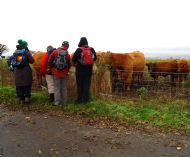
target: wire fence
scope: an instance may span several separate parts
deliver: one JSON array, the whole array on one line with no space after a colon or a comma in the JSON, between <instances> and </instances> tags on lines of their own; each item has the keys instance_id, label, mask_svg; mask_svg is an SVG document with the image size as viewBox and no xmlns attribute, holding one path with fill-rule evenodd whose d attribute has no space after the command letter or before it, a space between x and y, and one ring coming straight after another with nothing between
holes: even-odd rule
<instances>
[{"instance_id":1,"label":"wire fence","mask_svg":"<svg viewBox=\"0 0 190 157\"><path fill-rule=\"evenodd\" d=\"M159 77L156 79L152 78L146 66L145 71L135 71L131 74L130 71L122 70L115 70L115 68L104 65L99 65L94 68L91 83L91 95L95 97L100 96L104 97L117 98L139 98L139 96L143 94L147 97L153 98L153 97L157 98L168 99L186 99L190 100L190 79L189 74L185 73L172 73L174 72L168 73L159 72L153 73ZM0 86L14 86L14 77L13 72L9 71L6 61L1 59L0 62ZM69 74L68 89L68 94L71 98L76 96L76 87L75 72L75 68L71 67ZM42 90L39 86L35 76L37 75L33 71L33 91ZM185 81L181 82L178 82L178 77L185 75ZM173 82L171 78L172 76L176 76ZM43 79L44 85L46 84L45 79ZM127 88L130 87L130 90Z\"/></svg>"}]
</instances>

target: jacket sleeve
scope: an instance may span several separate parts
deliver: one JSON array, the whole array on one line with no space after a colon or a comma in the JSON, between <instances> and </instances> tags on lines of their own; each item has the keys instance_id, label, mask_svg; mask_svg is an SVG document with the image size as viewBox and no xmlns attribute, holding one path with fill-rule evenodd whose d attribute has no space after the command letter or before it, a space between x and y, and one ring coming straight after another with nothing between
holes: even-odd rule
<instances>
[{"instance_id":1,"label":"jacket sleeve","mask_svg":"<svg viewBox=\"0 0 190 157\"><path fill-rule=\"evenodd\" d=\"M30 52L31 51L26 51L26 57L31 65L32 64L35 62L33 57Z\"/></svg>"},{"instance_id":2,"label":"jacket sleeve","mask_svg":"<svg viewBox=\"0 0 190 157\"><path fill-rule=\"evenodd\" d=\"M42 76L45 76L47 65L48 58L48 54L46 53L43 57L41 63L41 72Z\"/></svg>"},{"instance_id":3,"label":"jacket sleeve","mask_svg":"<svg viewBox=\"0 0 190 157\"><path fill-rule=\"evenodd\" d=\"M50 56L49 57L47 64L47 68L49 71L52 67L53 69L53 63L55 59L55 54L57 50L54 50Z\"/></svg>"},{"instance_id":4,"label":"jacket sleeve","mask_svg":"<svg viewBox=\"0 0 190 157\"><path fill-rule=\"evenodd\" d=\"M95 48L91 48L91 50L94 56L94 61L96 61L97 57L96 58L96 53L94 49Z\"/></svg>"},{"instance_id":5,"label":"jacket sleeve","mask_svg":"<svg viewBox=\"0 0 190 157\"><path fill-rule=\"evenodd\" d=\"M75 65L77 62L81 57L81 49L79 47L75 52L73 56L72 61Z\"/></svg>"},{"instance_id":6,"label":"jacket sleeve","mask_svg":"<svg viewBox=\"0 0 190 157\"><path fill-rule=\"evenodd\" d=\"M70 69L71 65L71 58L69 54L68 56L68 69Z\"/></svg>"}]
</instances>

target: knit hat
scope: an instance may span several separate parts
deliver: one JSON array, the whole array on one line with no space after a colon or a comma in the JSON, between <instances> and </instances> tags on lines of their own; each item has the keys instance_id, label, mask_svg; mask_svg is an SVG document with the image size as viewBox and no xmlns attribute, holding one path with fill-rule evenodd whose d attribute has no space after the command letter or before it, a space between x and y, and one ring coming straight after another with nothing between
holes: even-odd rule
<instances>
[{"instance_id":1,"label":"knit hat","mask_svg":"<svg viewBox=\"0 0 190 157\"><path fill-rule=\"evenodd\" d=\"M29 44L25 41L21 39L19 39L18 42L19 45L22 46L27 47L28 45Z\"/></svg>"}]
</instances>

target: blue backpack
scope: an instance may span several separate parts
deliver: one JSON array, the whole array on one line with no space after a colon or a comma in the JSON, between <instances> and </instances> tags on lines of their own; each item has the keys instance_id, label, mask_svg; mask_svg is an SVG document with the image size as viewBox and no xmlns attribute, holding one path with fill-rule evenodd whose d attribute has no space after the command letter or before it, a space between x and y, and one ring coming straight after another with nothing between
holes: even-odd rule
<instances>
[{"instance_id":1,"label":"blue backpack","mask_svg":"<svg viewBox=\"0 0 190 157\"><path fill-rule=\"evenodd\" d=\"M26 49L21 49L23 50L16 50L13 55L11 62L11 64L13 68L17 67L21 67L25 66L25 55Z\"/></svg>"}]
</instances>

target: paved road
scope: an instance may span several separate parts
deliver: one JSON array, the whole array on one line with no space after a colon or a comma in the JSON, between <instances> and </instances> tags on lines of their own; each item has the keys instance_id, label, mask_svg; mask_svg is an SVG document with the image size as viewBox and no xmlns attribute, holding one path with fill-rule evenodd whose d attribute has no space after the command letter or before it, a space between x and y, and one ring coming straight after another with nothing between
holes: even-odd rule
<instances>
[{"instance_id":1,"label":"paved road","mask_svg":"<svg viewBox=\"0 0 190 157\"><path fill-rule=\"evenodd\" d=\"M99 129L79 123L67 118L63 117L48 116L48 115L33 113L25 113L17 111L14 112L0 107L0 157L190 157L190 138L174 135L154 135L152 136L144 134L140 132L129 132L126 134L121 134L108 129Z\"/></svg>"}]
</instances>

